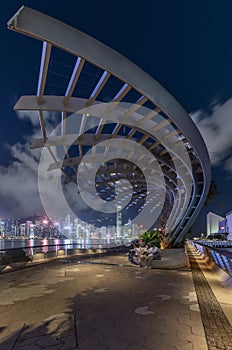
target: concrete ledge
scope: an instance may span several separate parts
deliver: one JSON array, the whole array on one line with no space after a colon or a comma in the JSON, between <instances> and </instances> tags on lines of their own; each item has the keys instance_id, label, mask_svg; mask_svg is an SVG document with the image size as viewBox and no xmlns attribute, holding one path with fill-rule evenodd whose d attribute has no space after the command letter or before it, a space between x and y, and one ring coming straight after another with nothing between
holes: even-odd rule
<instances>
[{"instance_id":1,"label":"concrete ledge","mask_svg":"<svg viewBox=\"0 0 232 350\"><path fill-rule=\"evenodd\" d=\"M74 248L65 250L64 249L48 251L47 253L34 253L32 261L24 262L14 263L7 265L0 265L0 273L10 272L25 267L30 267L56 260L57 259L61 260L69 257L72 259L82 259L99 257L103 255L113 254L113 255L123 251L126 251L127 247L121 246L123 247L118 247L107 249L108 248L90 249L78 249Z\"/></svg>"},{"instance_id":2,"label":"concrete ledge","mask_svg":"<svg viewBox=\"0 0 232 350\"><path fill-rule=\"evenodd\" d=\"M53 258L57 256L57 252L55 251L48 251L46 254L46 258Z\"/></svg>"},{"instance_id":3,"label":"concrete ledge","mask_svg":"<svg viewBox=\"0 0 232 350\"><path fill-rule=\"evenodd\" d=\"M67 254L68 256L73 255L77 255L82 253L81 249L71 248L72 249L67 249Z\"/></svg>"},{"instance_id":4,"label":"concrete ledge","mask_svg":"<svg viewBox=\"0 0 232 350\"><path fill-rule=\"evenodd\" d=\"M164 269L174 269L183 268L188 266L188 259L185 248L172 248L170 249L166 249L160 250L161 260L153 260L152 263L152 268L155 269L159 268Z\"/></svg>"},{"instance_id":5,"label":"concrete ledge","mask_svg":"<svg viewBox=\"0 0 232 350\"><path fill-rule=\"evenodd\" d=\"M37 253L33 255L33 262L38 261L44 260L45 258L45 253Z\"/></svg>"},{"instance_id":6,"label":"concrete ledge","mask_svg":"<svg viewBox=\"0 0 232 350\"><path fill-rule=\"evenodd\" d=\"M66 256L65 250L63 249L62 250L58 250L57 253L56 251L57 257L62 257Z\"/></svg>"},{"instance_id":7,"label":"concrete ledge","mask_svg":"<svg viewBox=\"0 0 232 350\"><path fill-rule=\"evenodd\" d=\"M232 290L232 277L222 269L220 268L214 263L214 266L211 267L212 271L216 273L217 277L224 286L229 289Z\"/></svg>"},{"instance_id":8,"label":"concrete ledge","mask_svg":"<svg viewBox=\"0 0 232 350\"><path fill-rule=\"evenodd\" d=\"M26 266L28 262L24 261L22 262L13 262L9 264L10 267L14 269L20 269L24 267L25 267L25 264Z\"/></svg>"}]
</instances>

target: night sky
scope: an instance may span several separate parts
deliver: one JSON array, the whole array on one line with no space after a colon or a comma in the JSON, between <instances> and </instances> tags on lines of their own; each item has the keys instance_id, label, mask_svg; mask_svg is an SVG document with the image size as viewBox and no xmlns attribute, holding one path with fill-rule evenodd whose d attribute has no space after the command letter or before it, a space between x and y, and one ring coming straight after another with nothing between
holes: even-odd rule
<instances>
[{"instance_id":1,"label":"night sky","mask_svg":"<svg viewBox=\"0 0 232 350\"><path fill-rule=\"evenodd\" d=\"M232 188L231 184L232 170L232 49L231 41L232 29L232 2L228 0L219 1L201 0L171 0L134 2L130 0L113 2L105 1L86 1L80 2L75 0L23 1L0 1L0 27L1 47L0 104L1 122L0 135L1 139L0 154L0 217L35 214L38 200L38 194L36 188L36 161L40 151L28 151L28 146L35 132L36 122L13 111L13 106L21 95L36 94L37 83L42 44L38 41L7 29L7 22L23 4L60 20L96 38L125 56L146 71L170 92L183 106L197 124L207 145L212 163L212 176L221 192L214 205L204 208L194 228L198 232L205 231L205 214L210 210L222 215L232 209Z\"/></svg>"}]
</instances>

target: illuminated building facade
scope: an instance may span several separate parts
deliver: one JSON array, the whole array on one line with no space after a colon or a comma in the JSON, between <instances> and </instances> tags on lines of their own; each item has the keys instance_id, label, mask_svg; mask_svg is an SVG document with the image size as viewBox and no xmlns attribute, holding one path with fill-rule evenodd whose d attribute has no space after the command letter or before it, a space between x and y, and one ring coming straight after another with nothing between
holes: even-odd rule
<instances>
[{"instance_id":1,"label":"illuminated building facade","mask_svg":"<svg viewBox=\"0 0 232 350\"><path fill-rule=\"evenodd\" d=\"M122 239L122 234L121 230L122 224L122 211L121 213L122 208L121 206L117 206L117 212L116 216L117 214L116 221L116 238L120 239L121 237Z\"/></svg>"}]
</instances>

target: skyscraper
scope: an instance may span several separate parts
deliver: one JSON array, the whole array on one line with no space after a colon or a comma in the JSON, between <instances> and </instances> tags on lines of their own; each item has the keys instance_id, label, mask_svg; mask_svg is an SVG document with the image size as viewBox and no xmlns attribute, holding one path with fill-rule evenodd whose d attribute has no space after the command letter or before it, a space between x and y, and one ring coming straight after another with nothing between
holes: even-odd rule
<instances>
[{"instance_id":1,"label":"skyscraper","mask_svg":"<svg viewBox=\"0 0 232 350\"><path fill-rule=\"evenodd\" d=\"M116 221L116 238L120 240L121 238L121 234L122 218L122 214L121 210L122 208L121 206L117 206L117 212L116 216L117 214Z\"/></svg>"}]
</instances>

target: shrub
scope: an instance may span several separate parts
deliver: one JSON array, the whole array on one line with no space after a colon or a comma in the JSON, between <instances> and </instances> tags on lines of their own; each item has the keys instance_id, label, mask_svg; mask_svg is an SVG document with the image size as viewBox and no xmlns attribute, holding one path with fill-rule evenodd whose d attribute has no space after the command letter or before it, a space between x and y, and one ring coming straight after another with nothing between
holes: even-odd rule
<instances>
[{"instance_id":1,"label":"shrub","mask_svg":"<svg viewBox=\"0 0 232 350\"><path fill-rule=\"evenodd\" d=\"M162 237L160 233L158 231L154 230L147 230L147 231L143 233L140 237L144 246L149 243L154 243L159 249Z\"/></svg>"}]
</instances>

